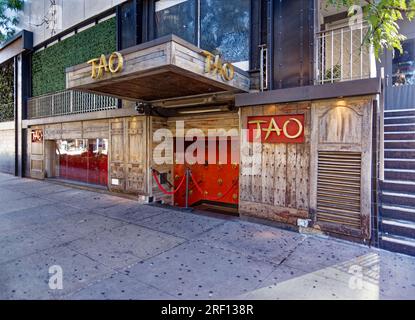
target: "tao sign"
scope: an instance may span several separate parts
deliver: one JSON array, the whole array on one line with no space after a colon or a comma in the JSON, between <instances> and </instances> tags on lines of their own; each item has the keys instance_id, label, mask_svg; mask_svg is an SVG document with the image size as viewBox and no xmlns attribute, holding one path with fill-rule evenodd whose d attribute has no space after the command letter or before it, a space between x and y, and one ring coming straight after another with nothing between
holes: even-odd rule
<instances>
[{"instance_id":1,"label":"tao sign","mask_svg":"<svg viewBox=\"0 0 415 320\"><path fill-rule=\"evenodd\" d=\"M248 141L251 142L274 143L304 143L304 115L283 115L279 116L268 116L248 117Z\"/></svg>"},{"instance_id":2,"label":"tao sign","mask_svg":"<svg viewBox=\"0 0 415 320\"><path fill-rule=\"evenodd\" d=\"M105 73L109 73L114 74L122 71L124 66L124 59L122 55L118 52L114 52L109 56L108 60L103 53L100 58L93 59L86 62L91 65L92 70L91 71L91 79L98 79L102 77Z\"/></svg>"},{"instance_id":3,"label":"tao sign","mask_svg":"<svg viewBox=\"0 0 415 320\"><path fill-rule=\"evenodd\" d=\"M226 81L230 81L234 79L235 74L235 70L233 65L230 63L226 62L222 62L222 61L219 55L214 55L211 53L207 51L202 51L202 53L205 57L205 73L219 74L222 78L222 79Z\"/></svg>"},{"instance_id":4,"label":"tao sign","mask_svg":"<svg viewBox=\"0 0 415 320\"><path fill-rule=\"evenodd\" d=\"M43 142L43 130L39 129L34 129L36 130L32 130L31 135L32 144L33 143L39 143Z\"/></svg>"}]
</instances>

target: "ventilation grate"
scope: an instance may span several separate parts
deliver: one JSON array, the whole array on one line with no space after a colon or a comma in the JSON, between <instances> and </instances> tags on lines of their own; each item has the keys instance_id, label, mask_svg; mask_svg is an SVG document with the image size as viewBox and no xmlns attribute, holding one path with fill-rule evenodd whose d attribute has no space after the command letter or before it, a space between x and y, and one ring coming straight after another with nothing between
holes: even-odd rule
<instances>
[{"instance_id":1,"label":"ventilation grate","mask_svg":"<svg viewBox=\"0 0 415 320\"><path fill-rule=\"evenodd\" d=\"M361 230L361 153L345 152L319 152L318 159L317 205L317 221L331 223L359 230Z\"/></svg>"}]
</instances>

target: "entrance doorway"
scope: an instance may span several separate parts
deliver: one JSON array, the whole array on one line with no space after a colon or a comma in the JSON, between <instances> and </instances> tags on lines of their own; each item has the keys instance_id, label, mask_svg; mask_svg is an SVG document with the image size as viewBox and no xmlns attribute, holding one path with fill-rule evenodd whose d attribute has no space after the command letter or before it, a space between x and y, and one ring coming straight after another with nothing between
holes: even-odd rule
<instances>
[{"instance_id":1,"label":"entrance doorway","mask_svg":"<svg viewBox=\"0 0 415 320\"><path fill-rule=\"evenodd\" d=\"M173 169L174 175L174 185L177 189L186 173L186 169L189 169L189 181L188 194L185 187L180 188L174 197L175 206L186 207L186 193L188 196L188 206L205 210L228 214L237 214L239 199L239 143L232 139L206 138L204 145L204 163L199 163L189 164L186 160L184 164L177 163L177 159L187 159L184 156L179 154L175 147L174 158L176 161ZM185 151L194 142L186 142L184 148ZM194 158L198 156L196 150Z\"/></svg>"}]
</instances>

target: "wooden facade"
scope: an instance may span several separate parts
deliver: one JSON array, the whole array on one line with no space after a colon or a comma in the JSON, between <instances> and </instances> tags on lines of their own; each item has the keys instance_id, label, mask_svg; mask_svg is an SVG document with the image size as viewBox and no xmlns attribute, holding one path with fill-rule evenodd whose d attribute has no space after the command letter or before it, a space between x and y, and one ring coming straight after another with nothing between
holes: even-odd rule
<instances>
[{"instance_id":1,"label":"wooden facade","mask_svg":"<svg viewBox=\"0 0 415 320\"><path fill-rule=\"evenodd\" d=\"M152 175L152 168L171 182L175 181L173 144L166 152L171 158L170 163L158 165L153 153L159 142L154 140L154 133L160 129L170 130L173 138L181 136L176 130L176 121L183 121L185 131L195 129L207 136L209 129L236 130L240 135L239 214L244 216L272 221L298 229L299 219L307 221L310 228L363 241L370 239L371 221L372 123L373 96L244 107L237 112L224 112L208 114L183 115L169 118L157 116L139 116L72 122L31 127L29 131L39 129L44 130L44 143L30 143L30 175L35 178L44 178L51 171L48 141L63 139L109 138L108 189L113 192L119 192L145 196L164 203L174 205L174 197L160 191ZM244 133L250 116L284 116L289 115L304 115L304 143L250 143ZM171 190L169 183L164 183L165 189Z\"/></svg>"},{"instance_id":2,"label":"wooden facade","mask_svg":"<svg viewBox=\"0 0 415 320\"><path fill-rule=\"evenodd\" d=\"M53 177L56 173L53 169L53 161L57 161L52 157L55 152L55 146L48 144L57 140L66 139L109 139L108 182L108 189L113 192L119 192L138 195L144 195L147 191L147 184L148 174L147 169L148 165L147 138L148 140L147 123L147 117L131 117L117 118L89 121L68 122L55 124L42 125L30 127L28 131L28 147L30 151L30 174L32 178L43 179L47 177ZM42 130L44 135L42 142L32 142L30 133L34 130Z\"/></svg>"},{"instance_id":3,"label":"wooden facade","mask_svg":"<svg viewBox=\"0 0 415 320\"><path fill-rule=\"evenodd\" d=\"M372 141L373 97L361 97L337 100L330 100L313 103L312 107L313 121L311 131L311 165L312 169L310 181L311 191L310 197L312 217L315 227L330 232L338 233L366 240L370 240L371 220L371 210L372 198L371 194L372 160Z\"/></svg>"},{"instance_id":4,"label":"wooden facade","mask_svg":"<svg viewBox=\"0 0 415 320\"><path fill-rule=\"evenodd\" d=\"M154 134L157 130L164 129L168 129L167 118L159 117L151 117L149 121L150 123L150 133L149 146L148 151L151 168L156 170L161 174L166 174L168 181L173 181L174 177L172 167L173 166L167 163L161 165L157 165L155 161L159 160L155 157L153 152L159 142L154 142ZM174 204L171 196L163 194L159 189L153 179L152 173L150 173L148 181L149 189L151 194L156 201L161 201L167 204ZM167 155L163 155L166 157L171 156L171 163L173 163L173 145L171 145L171 149L165 151L170 153ZM168 184L164 184L164 186L167 190L169 188Z\"/></svg>"},{"instance_id":5,"label":"wooden facade","mask_svg":"<svg viewBox=\"0 0 415 320\"><path fill-rule=\"evenodd\" d=\"M282 89L241 95L235 95L252 89L250 75L236 68L234 78L228 79L216 71L212 73L201 49L173 35L121 50L123 69L91 77L92 66L86 63L66 69L67 89L81 90L141 102L140 116L126 116L94 121L77 121L43 126L46 140L104 137L109 140L108 175L108 190L145 196L150 201L161 201L167 204L176 205L175 197L162 192L153 178L153 169L166 190L171 190L180 177L175 171L173 143L165 152L171 157L169 163L159 164L154 152L160 142L154 139L154 133L161 129L170 130L173 139L181 136L176 130L176 122L184 122L184 132L195 129L206 137L210 129L236 130L239 134L240 161L234 168L239 171L238 191L232 193L240 215L274 222L298 229L300 225L320 231L365 241L371 238L372 109L374 97L380 81L368 80L360 86L356 83L334 84L330 86L313 86L311 57L313 28L310 24L314 7L301 2L284 2L284 6L270 8L276 12L291 9L297 13L308 7L295 26L301 29L301 37L289 39L288 34L272 34L279 41L270 43L270 88ZM304 119L304 139L296 143L289 141L274 143L250 143L245 134L248 127L248 116L287 116L296 115ZM31 172L33 177L41 177L48 170L47 147L45 143L42 150L32 145ZM296 56L284 55L279 45L286 36L291 51L301 52ZM230 95L226 101L218 101L218 94ZM209 192L199 187L198 192L206 194L205 201ZM278 18L273 23L281 25L284 19ZM208 101L191 103L207 97L213 102ZM213 188L215 196L221 193ZM287 69L286 61L292 62ZM210 112L217 109L222 112Z\"/></svg>"},{"instance_id":6,"label":"wooden facade","mask_svg":"<svg viewBox=\"0 0 415 320\"><path fill-rule=\"evenodd\" d=\"M325 232L349 237L367 242L371 236L371 209L372 137L373 96L364 97L247 107L241 109L241 128L247 128L247 116L301 114L305 114L305 142L301 144L274 144L264 143L256 145L248 142L242 136L241 145L241 154L240 197L239 210L242 215L274 221L294 226L298 226L298 219L309 220L309 227ZM252 159L252 153L256 158Z\"/></svg>"},{"instance_id":7,"label":"wooden facade","mask_svg":"<svg viewBox=\"0 0 415 320\"><path fill-rule=\"evenodd\" d=\"M304 103L246 107L241 109L241 128L246 129L248 116L305 114L305 144L270 144L266 143L255 145L248 143L244 136L241 140L241 164L242 170L240 178L240 212L244 215L296 225L298 218L305 219L309 218L309 202L310 192L309 188L310 170L310 148L311 105L308 101ZM250 160L252 154L256 155L256 159ZM250 150L256 148L261 150Z\"/></svg>"},{"instance_id":8,"label":"wooden facade","mask_svg":"<svg viewBox=\"0 0 415 320\"><path fill-rule=\"evenodd\" d=\"M109 95L127 99L150 101L220 92L248 92L250 88L250 82L248 74L236 68L234 78L225 81L219 73L206 72L206 58L202 53L201 49L173 35L165 37L121 51L120 53L124 58L124 67L122 71L115 73L106 73L99 79L91 79L91 65L84 64L67 69L67 89L74 89Z\"/></svg>"},{"instance_id":9,"label":"wooden facade","mask_svg":"<svg viewBox=\"0 0 415 320\"><path fill-rule=\"evenodd\" d=\"M146 155L147 153L147 121L146 117L133 117L129 118L116 119L110 120L109 127L110 136L109 177L109 187L111 191L115 191L136 194L144 194L147 190L146 179L147 181L147 168L148 164Z\"/></svg>"}]
</instances>

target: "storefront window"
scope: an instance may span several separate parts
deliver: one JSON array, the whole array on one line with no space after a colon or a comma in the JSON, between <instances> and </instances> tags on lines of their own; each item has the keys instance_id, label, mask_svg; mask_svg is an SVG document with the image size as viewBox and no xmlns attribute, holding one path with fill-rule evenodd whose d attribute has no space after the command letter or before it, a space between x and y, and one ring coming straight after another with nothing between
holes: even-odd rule
<instances>
[{"instance_id":1,"label":"storefront window","mask_svg":"<svg viewBox=\"0 0 415 320\"><path fill-rule=\"evenodd\" d=\"M415 85L415 39L411 39L403 43L403 52L402 54L398 51L395 52L395 56L393 60L392 68L393 76L393 86L411 85Z\"/></svg>"},{"instance_id":2,"label":"storefront window","mask_svg":"<svg viewBox=\"0 0 415 320\"><path fill-rule=\"evenodd\" d=\"M156 32L158 38L170 34L174 34L189 42L196 43L196 0L160 0L156 2L156 12L155 16L156 20Z\"/></svg>"},{"instance_id":3,"label":"storefront window","mask_svg":"<svg viewBox=\"0 0 415 320\"><path fill-rule=\"evenodd\" d=\"M156 33L157 37L174 34L198 46L215 54L219 54L224 61L231 62L236 66L244 70L249 70L250 26L250 0L160 0L156 2Z\"/></svg>"},{"instance_id":4,"label":"storefront window","mask_svg":"<svg viewBox=\"0 0 415 320\"><path fill-rule=\"evenodd\" d=\"M72 180L89 184L106 186L108 182L108 139L75 139L73 140L58 140L56 143L56 151L58 158L58 172L57 176L62 179L68 180Z\"/></svg>"}]
</instances>

